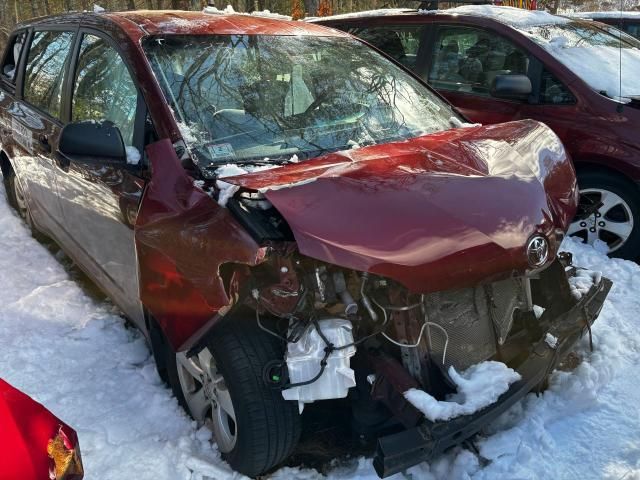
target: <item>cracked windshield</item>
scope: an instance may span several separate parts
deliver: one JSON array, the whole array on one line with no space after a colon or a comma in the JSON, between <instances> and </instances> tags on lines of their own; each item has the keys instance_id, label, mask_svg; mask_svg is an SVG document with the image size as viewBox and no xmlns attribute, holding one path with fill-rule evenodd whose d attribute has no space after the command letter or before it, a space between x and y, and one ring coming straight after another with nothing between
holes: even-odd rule
<instances>
[{"instance_id":1,"label":"cracked windshield","mask_svg":"<svg viewBox=\"0 0 640 480\"><path fill-rule=\"evenodd\" d=\"M170 37L153 39L146 46L146 51L187 143L202 170L229 162L285 161L295 155L300 160L328 152L404 139L450 128L451 108L391 62L359 42L346 38L236 35L238 36Z\"/></svg>"}]
</instances>

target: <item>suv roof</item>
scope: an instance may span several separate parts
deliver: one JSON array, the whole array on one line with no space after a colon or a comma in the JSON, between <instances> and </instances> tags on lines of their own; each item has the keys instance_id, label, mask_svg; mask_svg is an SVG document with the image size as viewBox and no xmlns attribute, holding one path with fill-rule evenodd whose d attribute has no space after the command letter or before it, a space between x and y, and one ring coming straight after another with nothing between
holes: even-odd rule
<instances>
[{"instance_id":1,"label":"suv roof","mask_svg":"<svg viewBox=\"0 0 640 480\"><path fill-rule=\"evenodd\" d=\"M454 8L441 10L392 9L381 9L312 19L310 21L351 19L363 17L402 16L424 15L429 16L458 16L462 15L476 17L488 18L513 27L522 28L537 25L567 23L572 20L560 17L541 11L533 11L513 7L489 5L465 5Z\"/></svg>"},{"instance_id":2,"label":"suv roof","mask_svg":"<svg viewBox=\"0 0 640 480\"><path fill-rule=\"evenodd\" d=\"M120 25L131 33L136 25L140 36L170 34L192 34L196 35L211 34L239 34L317 36L350 36L343 32L316 25L293 21L284 20L280 17L263 14L223 13L211 13L184 11L177 11L140 10L136 11L94 13L88 12L80 12L39 18L32 21L21 24L20 27L38 26L62 23L75 23L79 22L94 23L101 20L109 20Z\"/></svg>"}]
</instances>

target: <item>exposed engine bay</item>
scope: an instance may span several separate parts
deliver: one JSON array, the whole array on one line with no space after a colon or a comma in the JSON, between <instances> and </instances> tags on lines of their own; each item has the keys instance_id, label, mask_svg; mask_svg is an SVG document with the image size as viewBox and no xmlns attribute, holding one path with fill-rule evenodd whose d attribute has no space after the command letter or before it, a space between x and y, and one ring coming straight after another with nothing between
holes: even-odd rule
<instances>
[{"instance_id":1,"label":"exposed engine bay","mask_svg":"<svg viewBox=\"0 0 640 480\"><path fill-rule=\"evenodd\" d=\"M305 403L348 396L350 389L366 390L370 396L365 401L383 403L404 426L416 424L421 416L402 396L407 388L420 388L439 400L456 391L448 372L450 367L463 371L476 364L491 359L515 368L529 355L532 345L543 337L550 319L558 315L557 306L562 304L568 309L575 303L568 280L575 271L569 254L560 254L556 260L522 274L515 272L471 287L420 294L411 293L399 282L373 274L347 269L303 256L297 252L290 229L278 212L260 193L242 192L228 202L228 207L259 244L270 245L271 255L249 273L251 289L244 301L254 310L259 327L286 343L285 358L275 359L265 368L264 379L283 392L284 399L298 401L301 413ZM372 425L363 425L365 431Z\"/></svg>"}]
</instances>

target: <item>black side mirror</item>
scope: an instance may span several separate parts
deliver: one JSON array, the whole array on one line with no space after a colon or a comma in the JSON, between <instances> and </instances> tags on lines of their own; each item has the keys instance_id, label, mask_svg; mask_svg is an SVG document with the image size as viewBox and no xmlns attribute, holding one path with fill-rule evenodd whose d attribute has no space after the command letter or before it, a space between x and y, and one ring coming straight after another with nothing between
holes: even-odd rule
<instances>
[{"instance_id":1,"label":"black side mirror","mask_svg":"<svg viewBox=\"0 0 640 480\"><path fill-rule=\"evenodd\" d=\"M93 121L83 121L67 124L62 130L58 146L59 153L69 161L88 164L96 164L127 165L127 160L125 147L120 130L110 121L97 122Z\"/></svg>"},{"instance_id":2,"label":"black side mirror","mask_svg":"<svg viewBox=\"0 0 640 480\"><path fill-rule=\"evenodd\" d=\"M492 97L511 100L527 100L532 91L532 85L530 79L525 75L516 74L512 75L496 75L492 83L491 92Z\"/></svg>"}]
</instances>

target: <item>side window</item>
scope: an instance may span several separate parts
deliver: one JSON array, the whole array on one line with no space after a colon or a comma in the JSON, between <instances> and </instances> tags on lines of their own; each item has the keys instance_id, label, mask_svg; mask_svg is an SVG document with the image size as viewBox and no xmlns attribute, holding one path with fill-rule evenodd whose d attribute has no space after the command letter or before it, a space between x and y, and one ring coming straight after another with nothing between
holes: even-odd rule
<instances>
[{"instance_id":1,"label":"side window","mask_svg":"<svg viewBox=\"0 0 640 480\"><path fill-rule=\"evenodd\" d=\"M72 121L91 120L107 120L112 122L120 129L125 145L132 146L138 97L138 93L134 82L123 60L116 50L109 45L104 39L91 35L84 35L81 46L76 73L72 103Z\"/></svg>"},{"instance_id":2,"label":"side window","mask_svg":"<svg viewBox=\"0 0 640 480\"><path fill-rule=\"evenodd\" d=\"M29 103L56 118L60 117L61 94L66 63L73 39L73 33L60 31L39 31L34 34L28 54L24 86L24 97Z\"/></svg>"},{"instance_id":3,"label":"side window","mask_svg":"<svg viewBox=\"0 0 640 480\"><path fill-rule=\"evenodd\" d=\"M497 75L520 74L527 74L529 59L527 55L508 40L492 32L474 28L462 27L445 27L440 29L437 36L432 57L433 61L429 76L429 82L437 89L460 91L474 93L482 95L489 95L493 80Z\"/></svg>"},{"instance_id":4,"label":"side window","mask_svg":"<svg viewBox=\"0 0 640 480\"><path fill-rule=\"evenodd\" d=\"M382 51L407 67L411 69L415 68L417 63L417 56L424 27L416 25L417 26L399 26L397 27L389 26L370 28L351 28L349 32L359 37Z\"/></svg>"},{"instance_id":5,"label":"side window","mask_svg":"<svg viewBox=\"0 0 640 480\"><path fill-rule=\"evenodd\" d=\"M625 31L631 35L638 39L640 39L640 24L636 23L632 24L630 23L625 25Z\"/></svg>"},{"instance_id":6,"label":"side window","mask_svg":"<svg viewBox=\"0 0 640 480\"><path fill-rule=\"evenodd\" d=\"M545 69L542 73L541 81L539 102L542 104L548 104L563 105L575 103L575 98L565 85L560 82L555 76Z\"/></svg>"},{"instance_id":7,"label":"side window","mask_svg":"<svg viewBox=\"0 0 640 480\"><path fill-rule=\"evenodd\" d=\"M14 83L17 75L17 68L26 39L26 32L22 32L11 38L8 44L3 61L1 71L3 77L12 83Z\"/></svg>"}]
</instances>

